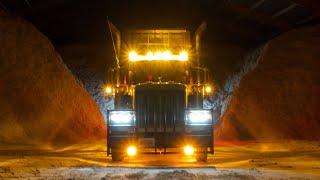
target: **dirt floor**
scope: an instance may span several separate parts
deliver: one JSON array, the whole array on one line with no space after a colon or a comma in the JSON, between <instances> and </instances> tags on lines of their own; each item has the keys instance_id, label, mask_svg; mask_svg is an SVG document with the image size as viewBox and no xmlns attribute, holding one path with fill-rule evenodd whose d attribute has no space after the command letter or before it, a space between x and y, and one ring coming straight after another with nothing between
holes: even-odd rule
<instances>
[{"instance_id":1,"label":"dirt floor","mask_svg":"<svg viewBox=\"0 0 320 180\"><path fill-rule=\"evenodd\" d=\"M48 146L44 147L26 146L0 145L0 179L14 179L18 178L31 179L169 179L272 179L320 179L320 142L289 141L284 143L250 143L234 145L224 143L220 143L216 146L214 155L210 155L207 163L196 163L194 158L188 158L178 154L162 155L140 155L134 159L126 158L122 163L113 163L110 157L106 157L105 146L101 143L76 145L59 149Z\"/></svg>"}]
</instances>

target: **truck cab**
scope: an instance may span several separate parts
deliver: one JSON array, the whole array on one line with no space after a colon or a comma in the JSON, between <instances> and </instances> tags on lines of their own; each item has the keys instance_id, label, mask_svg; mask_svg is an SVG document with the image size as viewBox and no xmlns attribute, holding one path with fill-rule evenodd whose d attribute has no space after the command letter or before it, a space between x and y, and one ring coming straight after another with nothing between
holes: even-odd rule
<instances>
[{"instance_id":1,"label":"truck cab","mask_svg":"<svg viewBox=\"0 0 320 180\"><path fill-rule=\"evenodd\" d=\"M107 152L114 161L120 161L126 156L134 157L141 153L167 153L175 152L185 156L194 156L200 161L207 161L207 153L213 153L213 113L211 109L203 109L203 100L214 93L214 86L210 79L209 69L200 66L200 39L206 24L202 23L192 37L188 29L140 29L128 30L121 34L113 24L109 22L117 63L109 72L105 88L106 95L114 99L114 109L108 110L107 121L108 130L107 135Z\"/></svg>"}]
</instances>

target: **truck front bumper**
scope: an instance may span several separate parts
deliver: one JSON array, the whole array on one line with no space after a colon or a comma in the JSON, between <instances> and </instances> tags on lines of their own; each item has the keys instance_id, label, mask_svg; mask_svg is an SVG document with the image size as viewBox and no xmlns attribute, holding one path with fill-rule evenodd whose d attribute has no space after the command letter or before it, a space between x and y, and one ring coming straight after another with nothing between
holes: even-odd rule
<instances>
[{"instance_id":1,"label":"truck front bumper","mask_svg":"<svg viewBox=\"0 0 320 180\"><path fill-rule=\"evenodd\" d=\"M213 134L213 126L199 127L188 127L186 126L183 132L155 132L157 133L149 132L137 132L133 131L133 129L126 131L125 130L119 131L119 129L109 129L108 138L107 144L108 154L112 154L112 149L120 149L126 152L127 147L135 146L139 153L179 153L184 152L184 148L187 146L190 146L195 149L195 152L200 151L206 151L213 154L214 150Z\"/></svg>"}]
</instances>

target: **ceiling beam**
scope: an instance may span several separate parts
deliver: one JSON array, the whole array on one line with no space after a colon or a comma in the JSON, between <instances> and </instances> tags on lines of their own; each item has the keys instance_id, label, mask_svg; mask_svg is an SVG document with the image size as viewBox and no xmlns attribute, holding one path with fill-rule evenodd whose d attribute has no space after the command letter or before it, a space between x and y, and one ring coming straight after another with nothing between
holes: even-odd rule
<instances>
[{"instance_id":1,"label":"ceiling beam","mask_svg":"<svg viewBox=\"0 0 320 180\"><path fill-rule=\"evenodd\" d=\"M306 23L307 23L315 19L316 19L316 17L312 15L310 16L309 16L305 18L304 18L296 23L296 25L300 25Z\"/></svg>"},{"instance_id":2,"label":"ceiling beam","mask_svg":"<svg viewBox=\"0 0 320 180\"><path fill-rule=\"evenodd\" d=\"M29 6L27 7L31 7L31 5L29 1L27 0L25 0L25 3Z\"/></svg>"},{"instance_id":3,"label":"ceiling beam","mask_svg":"<svg viewBox=\"0 0 320 180\"><path fill-rule=\"evenodd\" d=\"M294 3L292 3L292 4L285 8L278 11L271 16L274 18L275 18L285 14L289 11L298 6L298 4Z\"/></svg>"},{"instance_id":4,"label":"ceiling beam","mask_svg":"<svg viewBox=\"0 0 320 180\"><path fill-rule=\"evenodd\" d=\"M263 4L266 0L259 0L251 6L250 9L253 10L257 8Z\"/></svg>"},{"instance_id":5,"label":"ceiling beam","mask_svg":"<svg viewBox=\"0 0 320 180\"><path fill-rule=\"evenodd\" d=\"M232 3L228 3L228 4L231 8L234 11L244 16L249 19L257 21L259 23L264 24L275 27L283 31L288 31L286 30L292 29L292 25L290 24L286 21L280 19L276 19L269 15L262 12L256 11L252 11L249 7L238 4Z\"/></svg>"},{"instance_id":6,"label":"ceiling beam","mask_svg":"<svg viewBox=\"0 0 320 180\"><path fill-rule=\"evenodd\" d=\"M6 6L0 1L0 6L3 10L7 12L8 10Z\"/></svg>"},{"instance_id":7,"label":"ceiling beam","mask_svg":"<svg viewBox=\"0 0 320 180\"><path fill-rule=\"evenodd\" d=\"M319 17L320 15L320 1L318 0L293 0L291 1L299 4L307 8L312 11L312 14L317 17Z\"/></svg>"}]
</instances>

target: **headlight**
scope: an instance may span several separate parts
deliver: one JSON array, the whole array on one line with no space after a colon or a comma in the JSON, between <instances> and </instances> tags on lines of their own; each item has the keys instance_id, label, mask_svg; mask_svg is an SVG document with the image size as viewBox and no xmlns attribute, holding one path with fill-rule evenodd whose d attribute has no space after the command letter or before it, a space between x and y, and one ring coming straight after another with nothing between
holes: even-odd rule
<instances>
[{"instance_id":1,"label":"headlight","mask_svg":"<svg viewBox=\"0 0 320 180\"><path fill-rule=\"evenodd\" d=\"M193 155L195 150L192 146L188 145L187 144L184 148L184 154L188 156Z\"/></svg>"},{"instance_id":2,"label":"headlight","mask_svg":"<svg viewBox=\"0 0 320 180\"><path fill-rule=\"evenodd\" d=\"M112 126L134 126L135 122L135 111L125 110L127 111L109 111L109 125Z\"/></svg>"},{"instance_id":3,"label":"headlight","mask_svg":"<svg viewBox=\"0 0 320 180\"><path fill-rule=\"evenodd\" d=\"M186 113L186 124L189 125L211 125L212 123L212 114L211 110L187 110Z\"/></svg>"},{"instance_id":4,"label":"headlight","mask_svg":"<svg viewBox=\"0 0 320 180\"><path fill-rule=\"evenodd\" d=\"M128 147L127 150L127 155L130 156L135 156L137 154L137 150L136 146L132 145Z\"/></svg>"}]
</instances>

